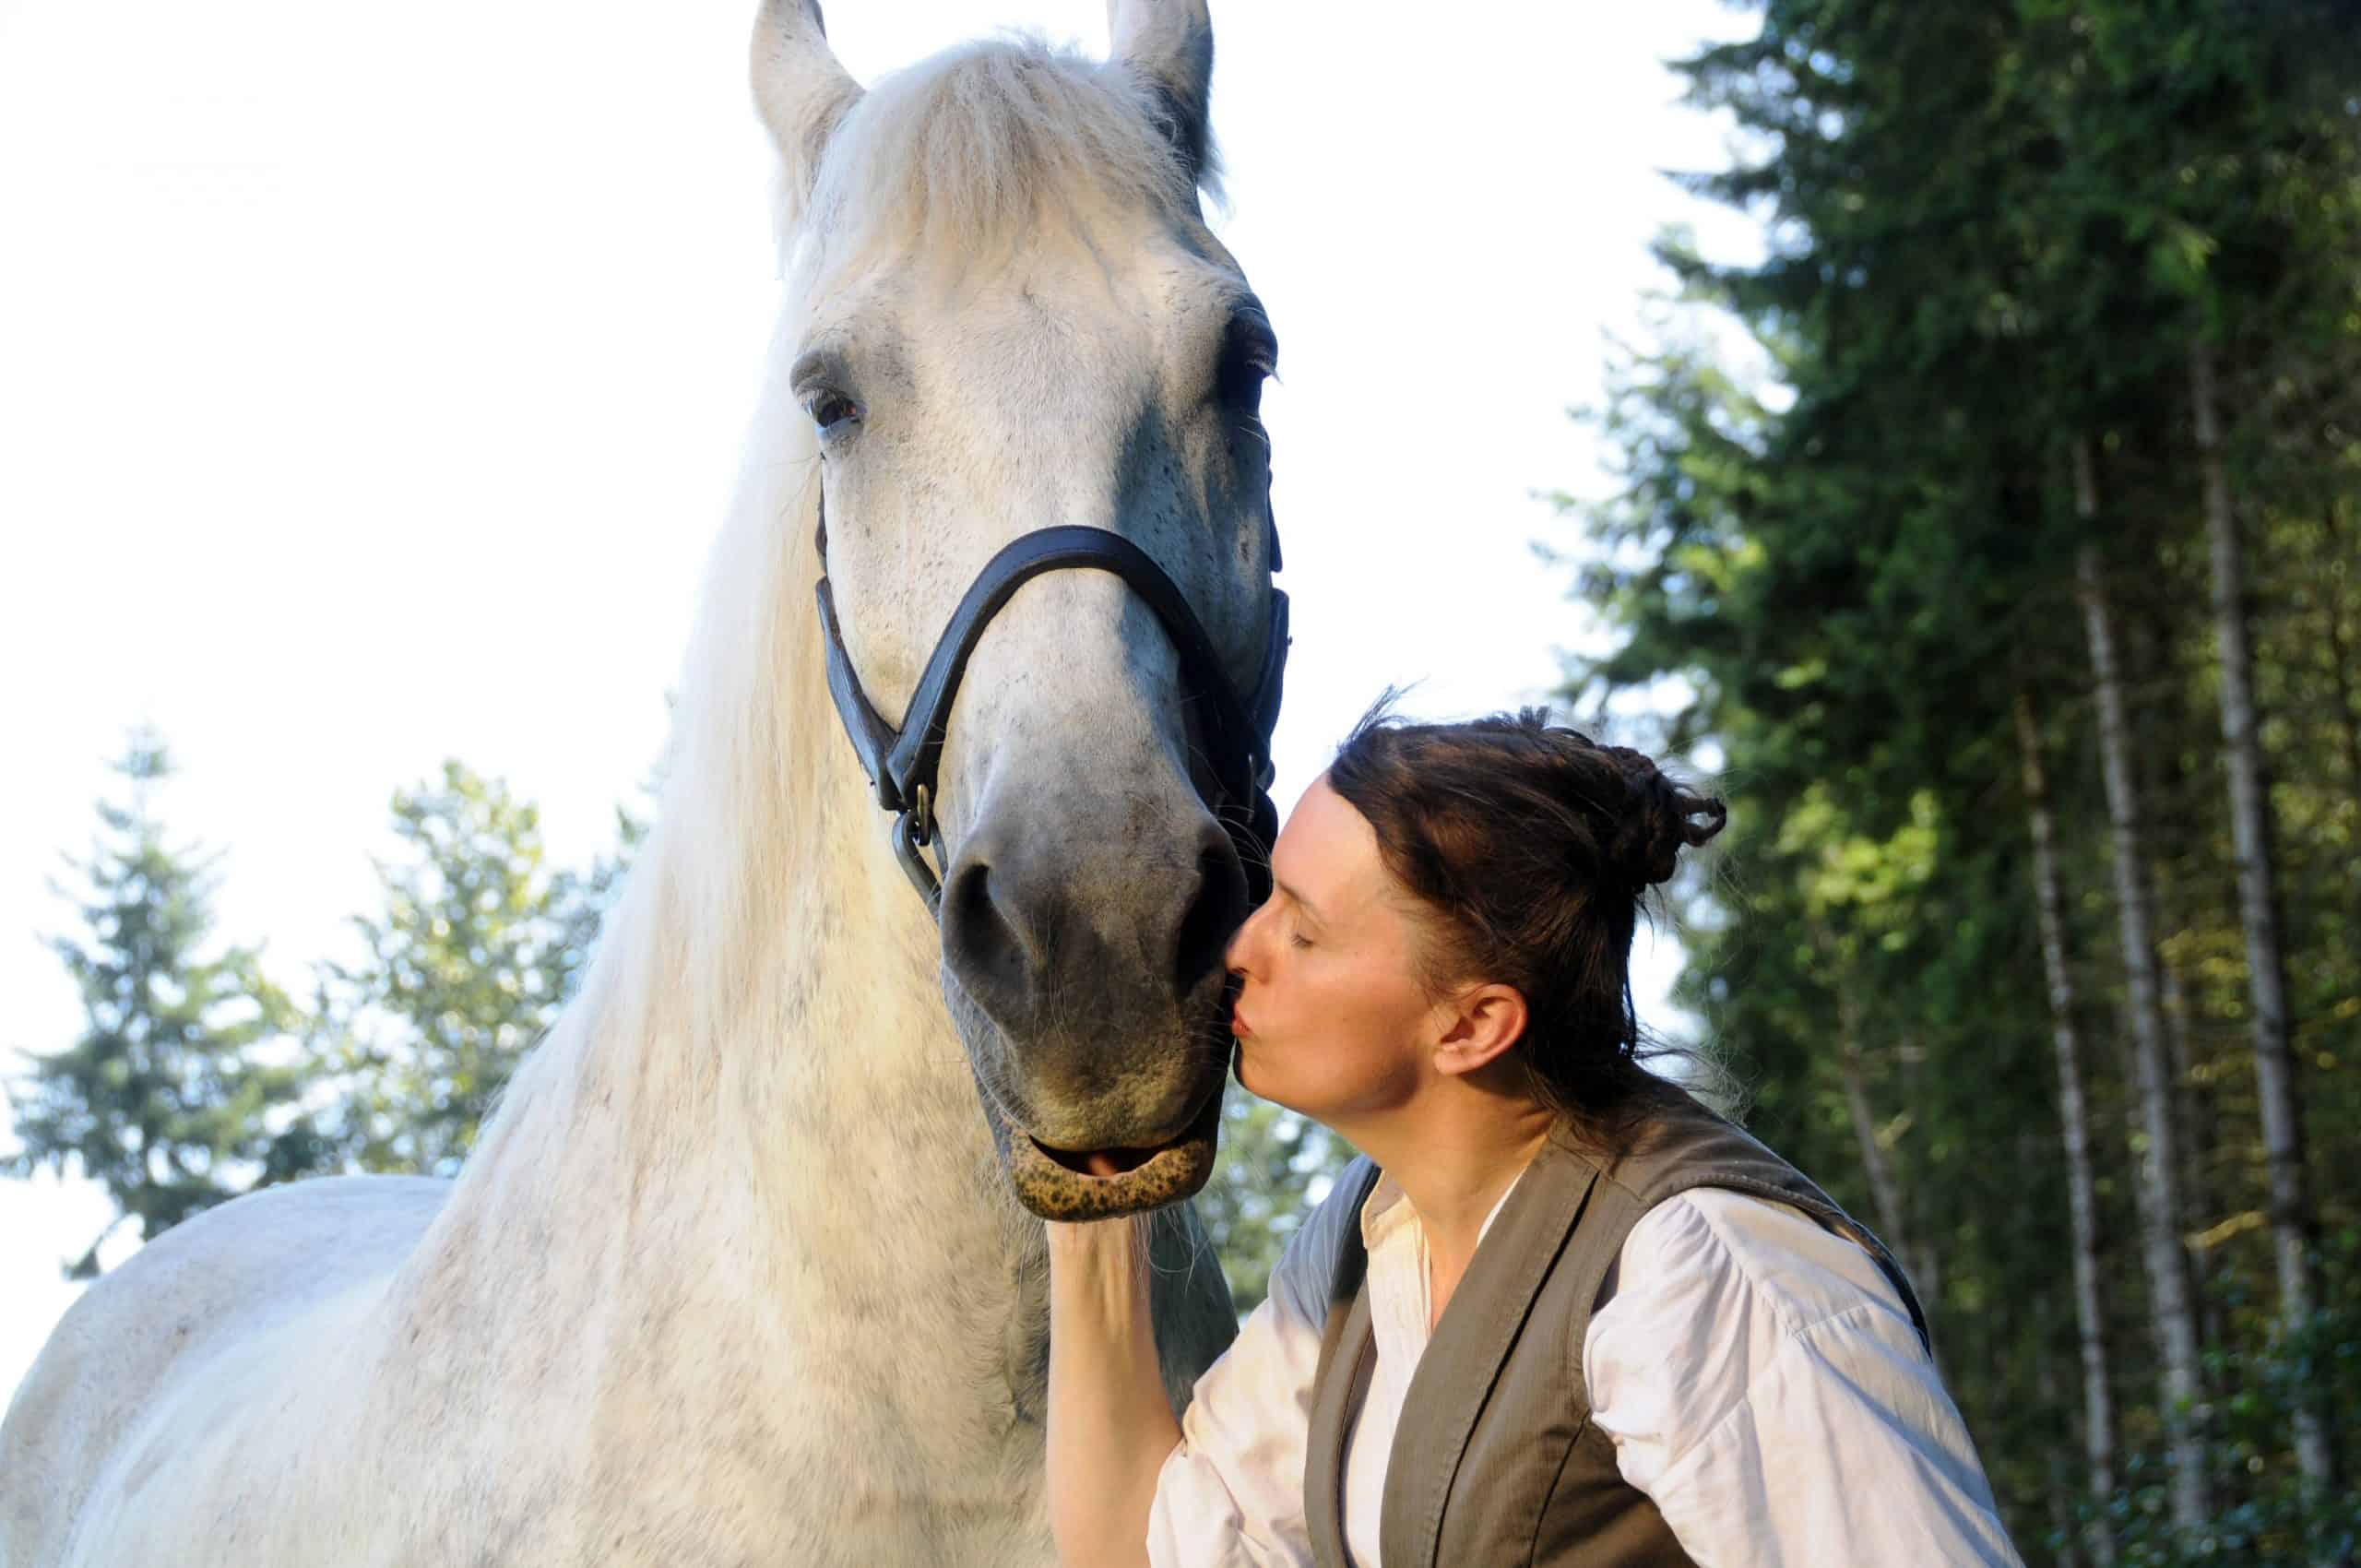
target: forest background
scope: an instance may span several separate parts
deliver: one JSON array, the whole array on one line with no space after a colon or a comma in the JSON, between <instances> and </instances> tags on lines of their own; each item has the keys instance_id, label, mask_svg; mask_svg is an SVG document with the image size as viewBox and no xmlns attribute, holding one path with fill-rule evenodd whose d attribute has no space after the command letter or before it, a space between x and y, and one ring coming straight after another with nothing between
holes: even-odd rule
<instances>
[{"instance_id":1,"label":"forest background","mask_svg":"<svg viewBox=\"0 0 2361 1568\"><path fill-rule=\"evenodd\" d=\"M1625 351L1593 422L1620 480L1608 497L1570 494L1546 547L1565 587L1612 635L1567 668L1561 700L1581 721L1713 764L1738 809L1724 856L1674 894L1688 955L1679 994L1738 1085L1748 1123L1886 1236L1930 1305L1938 1350L2027 1559L2053 1563L2350 1563L2361 1538L2345 1416L2361 1394L2361 16L2347 0L1826 1L1752 9L1747 35L1679 64L1692 101L1741 127L1738 166L1691 183L1767 225L1768 255L1736 267L1668 232L1656 254L1679 282ZM144 1234L257 1182L337 1168L447 1170L570 982L647 807L626 805L611 855L572 871L547 864L530 806L458 764L396 798L397 837L357 962L320 969L308 997L281 994L246 952L205 941L205 873L159 826L161 742L133 742L63 957L89 996L89 1028L15 1087L19 1165L92 1173ZM1292 1214L1340 1152L1282 1112L1237 1099L1209 1210L1242 1303L1253 1301Z\"/></svg>"}]
</instances>

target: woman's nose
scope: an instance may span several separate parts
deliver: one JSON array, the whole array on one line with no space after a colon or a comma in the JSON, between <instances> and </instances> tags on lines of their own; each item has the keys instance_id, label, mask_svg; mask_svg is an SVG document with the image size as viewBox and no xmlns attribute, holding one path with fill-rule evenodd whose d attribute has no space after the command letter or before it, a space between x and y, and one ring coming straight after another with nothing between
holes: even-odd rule
<instances>
[{"instance_id":1,"label":"woman's nose","mask_svg":"<svg viewBox=\"0 0 2361 1568\"><path fill-rule=\"evenodd\" d=\"M1267 899L1263 905L1257 906L1233 933L1226 949L1224 961L1228 969L1234 973L1244 973L1251 968L1251 955L1263 923L1263 916L1269 907Z\"/></svg>"}]
</instances>

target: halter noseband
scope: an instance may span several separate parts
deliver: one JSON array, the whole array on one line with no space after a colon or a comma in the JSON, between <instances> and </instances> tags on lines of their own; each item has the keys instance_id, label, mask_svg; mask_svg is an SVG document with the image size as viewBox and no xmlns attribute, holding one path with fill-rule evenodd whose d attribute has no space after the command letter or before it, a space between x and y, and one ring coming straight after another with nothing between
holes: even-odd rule
<instances>
[{"instance_id":1,"label":"halter noseband","mask_svg":"<svg viewBox=\"0 0 2361 1568\"><path fill-rule=\"evenodd\" d=\"M1000 550L982 570L951 616L913 692L898 731L870 703L850 663L825 574L826 531L824 500L815 538L823 572L816 585L830 693L883 811L897 814L892 837L899 863L931 909L939 906L942 877L924 852L934 841L933 804L949 714L970 654L992 618L1024 583L1048 571L1082 568L1109 572L1121 578L1157 614L1180 657L1184 684L1201 697L1206 754L1214 766L1215 792L1207 802L1237 848L1248 885L1250 907L1259 906L1269 894L1268 851L1277 831L1270 749L1289 642L1287 594L1274 586L1269 591L1268 636L1252 697L1241 702L1210 640L1181 591L1145 552L1121 534L1093 527L1058 525L1025 534ZM1281 567L1276 522L1266 507L1269 567Z\"/></svg>"}]
</instances>

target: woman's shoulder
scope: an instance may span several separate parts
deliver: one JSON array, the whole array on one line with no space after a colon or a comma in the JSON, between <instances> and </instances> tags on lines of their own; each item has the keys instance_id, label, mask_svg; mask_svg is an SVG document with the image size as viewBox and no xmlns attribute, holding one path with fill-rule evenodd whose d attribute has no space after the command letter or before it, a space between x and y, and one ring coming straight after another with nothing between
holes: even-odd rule
<instances>
[{"instance_id":1,"label":"woman's shoulder","mask_svg":"<svg viewBox=\"0 0 2361 1568\"><path fill-rule=\"evenodd\" d=\"M1788 1334L1869 1307L1908 1326L1911 1320L1891 1280L1863 1247L1799 1207L1752 1193L1710 1185L1690 1188L1655 1206L1632 1229L1621 1250L1617 1270L1619 1291L1638 1296L1650 1303L1636 1314L1655 1324L1675 1314L1728 1321L1744 1312L1757 1312Z\"/></svg>"}]
</instances>

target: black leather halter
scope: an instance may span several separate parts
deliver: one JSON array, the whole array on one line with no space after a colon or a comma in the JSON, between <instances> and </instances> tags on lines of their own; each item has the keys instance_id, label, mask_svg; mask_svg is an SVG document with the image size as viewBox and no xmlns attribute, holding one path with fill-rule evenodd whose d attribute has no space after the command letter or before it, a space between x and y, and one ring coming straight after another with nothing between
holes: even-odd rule
<instances>
[{"instance_id":1,"label":"black leather halter","mask_svg":"<svg viewBox=\"0 0 2361 1568\"><path fill-rule=\"evenodd\" d=\"M1180 590L1145 552L1120 534L1089 526L1050 526L1018 537L992 556L955 609L916 685L898 731L870 703L850 663L827 580L825 502L815 539L824 570L815 588L825 635L829 691L883 810L897 814L892 839L907 875L932 909L940 905L941 875L923 852L933 842L937 774L953 704L969 656L992 618L1026 581L1049 571L1085 568L1114 573L1156 612L1180 657L1184 687L1197 698L1204 750L1215 775L1208 804L1229 835L1244 869L1251 907L1259 906L1270 893L1269 849L1278 829L1275 808L1268 793L1273 776L1269 744L1281 700L1284 666L1289 644L1287 598L1275 585L1269 589L1268 637L1255 690L1241 701L1212 643ZM1281 566L1275 521L1268 512L1268 561L1274 573Z\"/></svg>"}]
</instances>

